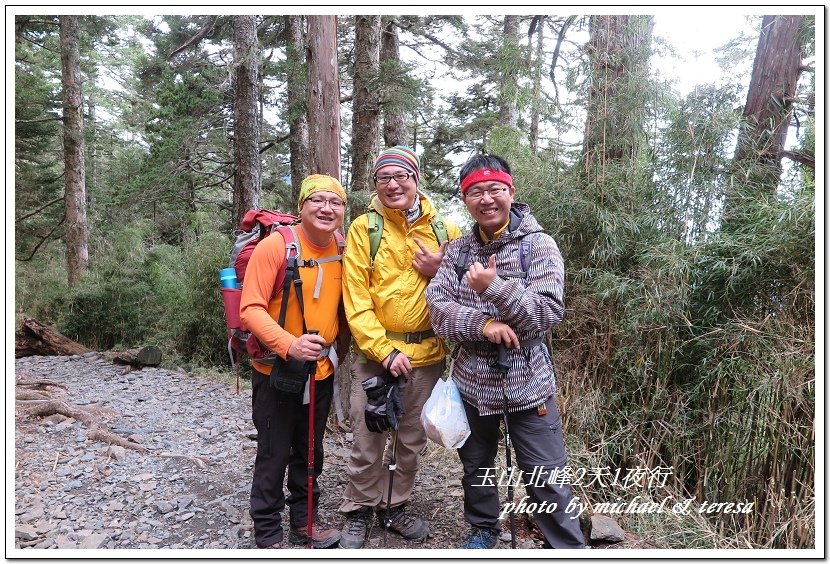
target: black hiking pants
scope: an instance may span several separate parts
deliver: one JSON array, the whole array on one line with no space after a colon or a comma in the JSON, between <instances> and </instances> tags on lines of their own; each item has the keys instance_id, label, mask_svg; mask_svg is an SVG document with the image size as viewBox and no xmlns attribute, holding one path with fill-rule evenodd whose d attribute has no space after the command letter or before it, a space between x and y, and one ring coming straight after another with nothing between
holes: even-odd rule
<instances>
[{"instance_id":1,"label":"black hiking pants","mask_svg":"<svg viewBox=\"0 0 830 564\"><path fill-rule=\"evenodd\" d=\"M309 419L308 406L302 404L302 393L292 394L278 391L269 384L269 376L252 369L252 418L257 431L257 447L250 498L250 514L253 521L255 543L262 548L284 540L281 514L287 502L289 509L289 519L292 527L305 529L307 522L308 441ZM315 442L314 459L313 506L316 518L320 493L317 479L322 472L324 454L323 449L323 436L333 396L334 376L315 382ZM289 496L285 497L282 486L287 472Z\"/></svg>"}]
</instances>

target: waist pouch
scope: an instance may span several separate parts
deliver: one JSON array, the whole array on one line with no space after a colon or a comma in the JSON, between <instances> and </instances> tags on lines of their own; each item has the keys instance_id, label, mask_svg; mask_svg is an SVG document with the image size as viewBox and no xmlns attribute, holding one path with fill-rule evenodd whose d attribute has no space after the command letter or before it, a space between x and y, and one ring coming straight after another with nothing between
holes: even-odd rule
<instances>
[{"instance_id":1,"label":"waist pouch","mask_svg":"<svg viewBox=\"0 0 830 564\"><path fill-rule=\"evenodd\" d=\"M297 394L303 391L310 372L309 362L295 359L292 358L286 361L277 355L269 379L271 386L280 391L284 392Z\"/></svg>"}]
</instances>

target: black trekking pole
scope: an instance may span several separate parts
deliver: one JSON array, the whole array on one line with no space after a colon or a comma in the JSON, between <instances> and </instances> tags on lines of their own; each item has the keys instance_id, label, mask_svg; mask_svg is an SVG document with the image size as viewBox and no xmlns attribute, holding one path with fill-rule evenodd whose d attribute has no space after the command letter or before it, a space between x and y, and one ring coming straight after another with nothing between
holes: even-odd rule
<instances>
[{"instance_id":1,"label":"black trekking pole","mask_svg":"<svg viewBox=\"0 0 830 564\"><path fill-rule=\"evenodd\" d=\"M309 414L308 431L308 446L307 487L307 549L313 548L312 540L313 532L313 494L314 472L315 430L315 383L316 361L308 361L309 387L309 403L308 410ZM319 334L318 330L308 330L308 334Z\"/></svg>"},{"instance_id":2,"label":"black trekking pole","mask_svg":"<svg viewBox=\"0 0 830 564\"><path fill-rule=\"evenodd\" d=\"M391 525L391 504L393 481L394 472L396 469L396 452L398 433L397 429L394 429L394 434L391 455L388 466L389 474L386 514L384 521L383 546L387 548L387 541L388 529Z\"/></svg>"},{"instance_id":3,"label":"black trekking pole","mask_svg":"<svg viewBox=\"0 0 830 564\"><path fill-rule=\"evenodd\" d=\"M498 358L495 364L496 369L502 374L503 380L503 397L504 405L503 414L505 442L506 461L508 477L507 490L507 507L513 508L513 470L511 455L511 441L509 432L508 419L507 384L507 377L510 367L508 359L507 349L503 343L497 344ZM516 536L515 515L514 511L509 511L509 519L511 534L511 548L516 549Z\"/></svg>"}]
</instances>

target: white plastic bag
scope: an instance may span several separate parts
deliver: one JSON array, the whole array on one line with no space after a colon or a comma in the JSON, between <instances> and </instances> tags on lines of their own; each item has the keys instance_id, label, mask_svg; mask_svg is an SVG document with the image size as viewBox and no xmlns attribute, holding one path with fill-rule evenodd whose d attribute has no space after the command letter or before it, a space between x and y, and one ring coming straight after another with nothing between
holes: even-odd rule
<instances>
[{"instance_id":1,"label":"white plastic bag","mask_svg":"<svg viewBox=\"0 0 830 564\"><path fill-rule=\"evenodd\" d=\"M456 449L463 445L471 432L459 392L451 377L446 380L439 379L425 404L421 414L421 422L429 439L446 448Z\"/></svg>"}]
</instances>

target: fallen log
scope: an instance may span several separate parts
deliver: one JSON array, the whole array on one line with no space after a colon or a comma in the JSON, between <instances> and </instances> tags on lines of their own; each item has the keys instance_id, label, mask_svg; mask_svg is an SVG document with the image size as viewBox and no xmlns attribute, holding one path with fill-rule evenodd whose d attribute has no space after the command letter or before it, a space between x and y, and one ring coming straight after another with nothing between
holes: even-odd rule
<instances>
[{"instance_id":1,"label":"fallen log","mask_svg":"<svg viewBox=\"0 0 830 564\"><path fill-rule=\"evenodd\" d=\"M161 362L162 355L160 349L156 346L149 346L139 347L121 351L110 352L108 355L114 363L127 364L133 366L158 366Z\"/></svg>"},{"instance_id":2,"label":"fallen log","mask_svg":"<svg viewBox=\"0 0 830 564\"><path fill-rule=\"evenodd\" d=\"M63 335L53 327L28 317L23 317L21 325L15 334L15 358L38 355L45 356L60 356L81 355L92 351L86 347Z\"/></svg>"}]
</instances>

